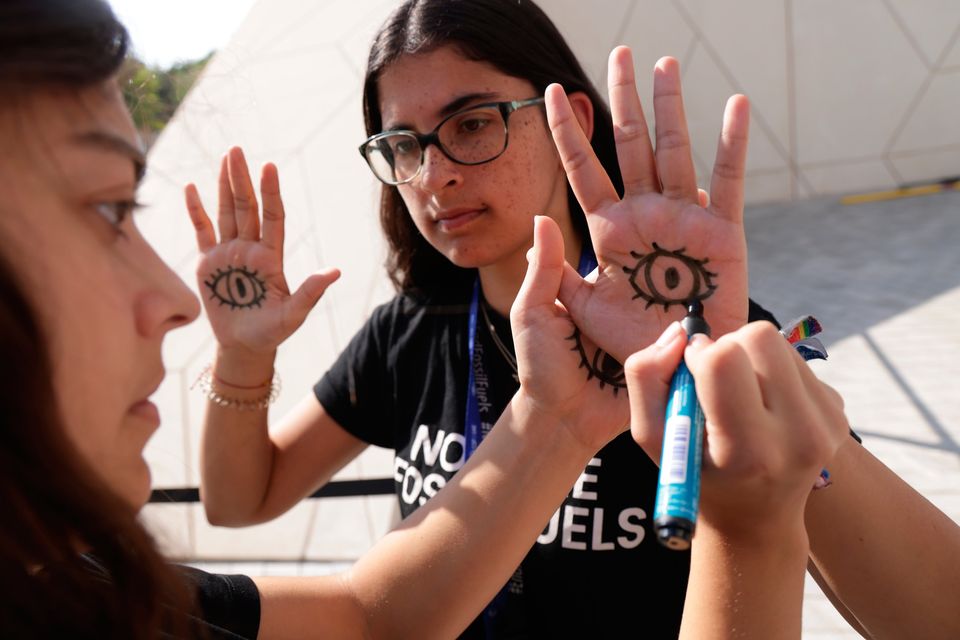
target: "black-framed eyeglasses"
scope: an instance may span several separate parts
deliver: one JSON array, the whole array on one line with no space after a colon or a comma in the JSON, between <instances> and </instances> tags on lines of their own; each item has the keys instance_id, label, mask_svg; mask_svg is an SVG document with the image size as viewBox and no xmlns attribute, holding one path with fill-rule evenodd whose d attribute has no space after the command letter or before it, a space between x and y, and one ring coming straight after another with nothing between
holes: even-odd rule
<instances>
[{"instance_id":1,"label":"black-framed eyeglasses","mask_svg":"<svg viewBox=\"0 0 960 640\"><path fill-rule=\"evenodd\" d=\"M432 132L423 134L408 130L386 131L368 138L358 149L377 178L385 184L397 185L409 182L418 177L423 164L426 148L434 143L448 159L456 163L464 165L477 165L492 161L504 153L508 143L508 120L511 113L525 107L544 103L543 96L529 99L479 104L452 114L443 119Z\"/></svg>"}]
</instances>

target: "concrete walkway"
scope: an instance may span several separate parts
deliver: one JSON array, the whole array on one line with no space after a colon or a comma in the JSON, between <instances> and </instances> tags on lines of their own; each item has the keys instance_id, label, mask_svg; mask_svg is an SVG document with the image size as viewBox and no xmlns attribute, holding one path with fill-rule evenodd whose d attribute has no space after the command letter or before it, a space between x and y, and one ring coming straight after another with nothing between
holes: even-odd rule
<instances>
[{"instance_id":1,"label":"concrete walkway","mask_svg":"<svg viewBox=\"0 0 960 640\"><path fill-rule=\"evenodd\" d=\"M956 521L960 522L960 334L955 327L960 316L960 191L847 206L830 199L753 208L746 212L752 297L776 314L782 322L808 313L817 317L823 325L829 360L812 363L818 375L842 393L850 422L870 451ZM804 639L826 640L860 638L835 611L812 580L808 578L804 610Z\"/></svg>"}]
</instances>

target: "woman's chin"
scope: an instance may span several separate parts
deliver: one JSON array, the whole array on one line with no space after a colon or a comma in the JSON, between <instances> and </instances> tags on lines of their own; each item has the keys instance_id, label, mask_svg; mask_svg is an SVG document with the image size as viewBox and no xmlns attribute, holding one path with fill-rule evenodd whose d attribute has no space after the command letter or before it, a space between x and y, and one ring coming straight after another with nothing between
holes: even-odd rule
<instances>
[{"instance_id":1,"label":"woman's chin","mask_svg":"<svg viewBox=\"0 0 960 640\"><path fill-rule=\"evenodd\" d=\"M497 256L491 254L491 252L485 248L478 249L476 246L451 246L442 251L443 255L453 264L458 267L466 269L475 269L490 266L497 262Z\"/></svg>"},{"instance_id":2,"label":"woman's chin","mask_svg":"<svg viewBox=\"0 0 960 640\"><path fill-rule=\"evenodd\" d=\"M131 508L134 513L141 511L144 506L148 503L151 493L152 487L152 478L150 470L145 461L141 458L141 464L140 468L136 470L135 477L130 478L119 490L115 489L123 501Z\"/></svg>"}]
</instances>

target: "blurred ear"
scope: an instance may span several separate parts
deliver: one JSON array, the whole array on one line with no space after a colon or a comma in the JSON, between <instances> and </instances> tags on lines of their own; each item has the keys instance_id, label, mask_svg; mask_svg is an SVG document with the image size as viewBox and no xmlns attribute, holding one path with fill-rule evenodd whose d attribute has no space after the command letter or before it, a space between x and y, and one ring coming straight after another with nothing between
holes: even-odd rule
<instances>
[{"instance_id":1,"label":"blurred ear","mask_svg":"<svg viewBox=\"0 0 960 640\"><path fill-rule=\"evenodd\" d=\"M588 95L583 92L573 92L568 95L569 102L578 121L588 140L592 140L594 117L594 110L592 102Z\"/></svg>"}]
</instances>

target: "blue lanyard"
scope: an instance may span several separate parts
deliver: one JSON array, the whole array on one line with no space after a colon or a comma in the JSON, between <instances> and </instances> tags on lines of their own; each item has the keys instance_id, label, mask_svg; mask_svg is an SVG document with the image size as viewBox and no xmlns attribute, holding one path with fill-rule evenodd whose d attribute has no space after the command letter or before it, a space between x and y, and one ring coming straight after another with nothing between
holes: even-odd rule
<instances>
[{"instance_id":1,"label":"blue lanyard","mask_svg":"<svg viewBox=\"0 0 960 640\"><path fill-rule=\"evenodd\" d=\"M469 458L479 445L485 435L480 417L479 402L476 390L476 371L484 372L481 359L474 359L477 330L477 318L479 306L480 280L478 275L474 285L468 320L468 340L469 366L465 424L465 459ZM494 600L484 609L485 634L488 639L493 638L497 618L504 608L509 587L509 583L500 590ZM596 268L597 261L588 238L584 240L577 272L584 277Z\"/></svg>"},{"instance_id":2,"label":"blue lanyard","mask_svg":"<svg viewBox=\"0 0 960 640\"><path fill-rule=\"evenodd\" d=\"M472 455L486 434L483 430L480 417L479 406L476 390L476 372L478 367L482 367L482 363L475 359L475 349L477 330L477 320L479 305L480 281L479 277L475 280L470 307L468 323L468 341L469 363L468 384L465 423L465 459ZM578 266L578 272L583 278L597 267L597 260L589 241L585 239Z\"/></svg>"}]
</instances>

